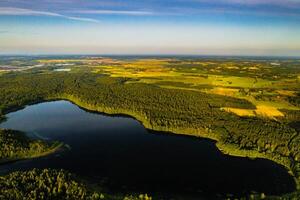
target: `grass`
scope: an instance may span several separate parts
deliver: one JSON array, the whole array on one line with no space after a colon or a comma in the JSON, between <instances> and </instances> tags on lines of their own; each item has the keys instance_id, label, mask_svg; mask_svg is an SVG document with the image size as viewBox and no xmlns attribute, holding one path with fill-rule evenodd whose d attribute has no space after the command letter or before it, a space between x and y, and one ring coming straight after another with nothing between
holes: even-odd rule
<instances>
[{"instance_id":1,"label":"grass","mask_svg":"<svg viewBox=\"0 0 300 200\"><path fill-rule=\"evenodd\" d=\"M233 113L239 116L244 116L251 117L258 116L265 117L273 119L275 119L275 117L284 117L284 114L276 108L271 106L270 106L260 105L262 106L257 106L256 109L242 109L226 107L222 108L221 109L225 111Z\"/></svg>"},{"instance_id":2,"label":"grass","mask_svg":"<svg viewBox=\"0 0 300 200\"><path fill-rule=\"evenodd\" d=\"M246 116L251 117L255 116L255 110L249 109L241 109L235 108L225 107L220 109L222 110L233 113L239 116Z\"/></svg>"},{"instance_id":3,"label":"grass","mask_svg":"<svg viewBox=\"0 0 300 200\"><path fill-rule=\"evenodd\" d=\"M214 87L214 88L210 90L210 93L221 95L230 96L235 97L236 95L239 91L239 89L228 88L220 87Z\"/></svg>"},{"instance_id":4,"label":"grass","mask_svg":"<svg viewBox=\"0 0 300 200\"><path fill-rule=\"evenodd\" d=\"M278 95L289 96L295 96L296 91L284 90L276 90L276 92Z\"/></svg>"},{"instance_id":5,"label":"grass","mask_svg":"<svg viewBox=\"0 0 300 200\"><path fill-rule=\"evenodd\" d=\"M271 118L278 117L283 117L284 115L283 113L278 110L277 109L277 108L271 106L267 106L261 105L262 106L257 106L257 109L255 111L257 115L263 116Z\"/></svg>"}]
</instances>

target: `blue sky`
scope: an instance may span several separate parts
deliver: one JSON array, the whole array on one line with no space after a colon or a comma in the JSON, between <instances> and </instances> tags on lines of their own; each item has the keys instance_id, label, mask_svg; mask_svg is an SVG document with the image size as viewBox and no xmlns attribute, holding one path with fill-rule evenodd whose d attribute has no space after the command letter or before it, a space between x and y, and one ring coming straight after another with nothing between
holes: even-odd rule
<instances>
[{"instance_id":1,"label":"blue sky","mask_svg":"<svg viewBox=\"0 0 300 200\"><path fill-rule=\"evenodd\" d=\"M205 54L214 55L277 55L300 56L300 0L29 0L0 0L0 54L190 54L201 55Z\"/></svg>"}]
</instances>

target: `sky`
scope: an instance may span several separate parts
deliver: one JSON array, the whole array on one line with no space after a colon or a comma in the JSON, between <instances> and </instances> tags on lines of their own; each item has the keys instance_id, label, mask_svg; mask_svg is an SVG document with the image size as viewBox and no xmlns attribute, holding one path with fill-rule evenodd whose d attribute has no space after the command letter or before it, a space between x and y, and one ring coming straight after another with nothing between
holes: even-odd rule
<instances>
[{"instance_id":1,"label":"sky","mask_svg":"<svg viewBox=\"0 0 300 200\"><path fill-rule=\"evenodd\" d=\"M29 0L0 0L0 54L138 54L211 55L300 56L300 0Z\"/></svg>"}]
</instances>

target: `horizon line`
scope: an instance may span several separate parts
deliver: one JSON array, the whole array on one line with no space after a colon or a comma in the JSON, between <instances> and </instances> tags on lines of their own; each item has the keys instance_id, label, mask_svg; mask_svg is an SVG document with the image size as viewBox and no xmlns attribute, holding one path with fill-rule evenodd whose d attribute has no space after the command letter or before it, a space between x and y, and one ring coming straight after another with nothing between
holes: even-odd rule
<instances>
[{"instance_id":1,"label":"horizon line","mask_svg":"<svg viewBox=\"0 0 300 200\"><path fill-rule=\"evenodd\" d=\"M19 56L26 57L35 56L39 57L46 56L104 56L108 57L113 56L129 56L142 57L147 56L147 57L151 56L156 57L154 56L161 57L259 57L288 58L299 58L300 60L300 56L286 55L256 55L252 54L247 55L229 54L100 54L94 53L96 54L90 53L89 54L83 53L84 54L76 53L67 53L63 54L59 53L58 54L52 53L43 53L39 54L35 53L27 53L29 54L21 53L7 53L9 54L4 53L0 53L0 56Z\"/></svg>"}]
</instances>

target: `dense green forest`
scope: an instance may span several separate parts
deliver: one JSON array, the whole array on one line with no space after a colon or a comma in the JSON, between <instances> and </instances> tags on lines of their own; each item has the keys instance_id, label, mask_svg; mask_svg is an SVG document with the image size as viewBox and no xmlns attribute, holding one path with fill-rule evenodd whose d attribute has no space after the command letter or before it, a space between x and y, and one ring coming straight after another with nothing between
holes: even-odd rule
<instances>
[{"instance_id":1,"label":"dense green forest","mask_svg":"<svg viewBox=\"0 0 300 200\"><path fill-rule=\"evenodd\" d=\"M19 172L15 172L8 175L0 178L0 184L1 190L0 199L16 200L17 199L81 199L100 199L101 195L96 193L92 194L89 193L84 185L74 181L70 174L63 171L49 170L46 169L42 170L35 169L31 171Z\"/></svg>"},{"instance_id":2,"label":"dense green forest","mask_svg":"<svg viewBox=\"0 0 300 200\"><path fill-rule=\"evenodd\" d=\"M0 128L0 163L3 163L15 160L37 157L51 153L59 149L62 145L60 142L56 142L48 143L44 141L40 140L32 139L28 138L24 133L18 131L10 130L1 130Z\"/></svg>"},{"instance_id":3,"label":"dense green forest","mask_svg":"<svg viewBox=\"0 0 300 200\"><path fill-rule=\"evenodd\" d=\"M45 199L52 200L78 200L76 199L89 200L107 199L116 200L150 200L153 199L146 194L134 195L123 196L119 195L120 196L115 195L115 196L105 194L92 189L85 184L80 181L73 175L63 170L57 170L45 169L41 170L37 169L32 169L34 170L21 172L21 171L14 172L0 178L0 189L1 187L0 199L11 200L41 200Z\"/></svg>"},{"instance_id":4,"label":"dense green forest","mask_svg":"<svg viewBox=\"0 0 300 200\"><path fill-rule=\"evenodd\" d=\"M300 134L287 122L281 122L270 119L251 117L241 117L221 110L220 107L247 108L252 109L256 107L248 101L231 97L185 90L167 89L152 85L140 83L128 83L128 79L120 78L113 78L97 74L87 73L57 73L25 74L9 73L2 76L0 80L0 112L4 114L12 110L17 109L32 103L56 99L67 99L87 109L104 112L112 114L127 114L136 118L140 121L148 128L156 130L169 131L180 134L186 134L211 138L218 141L217 146L223 151L229 154L243 156L268 158L287 167L295 177L299 186L300 168Z\"/></svg>"}]
</instances>

